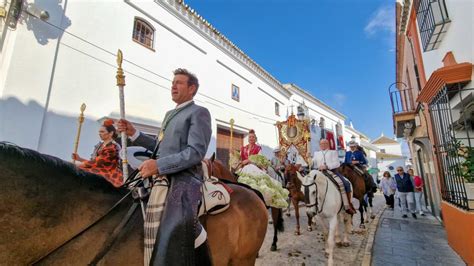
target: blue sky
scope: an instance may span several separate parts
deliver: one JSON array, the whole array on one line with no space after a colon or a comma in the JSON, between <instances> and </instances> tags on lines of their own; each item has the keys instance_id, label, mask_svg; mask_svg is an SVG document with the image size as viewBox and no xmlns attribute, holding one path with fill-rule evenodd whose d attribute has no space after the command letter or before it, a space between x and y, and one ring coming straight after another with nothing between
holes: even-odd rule
<instances>
[{"instance_id":1,"label":"blue sky","mask_svg":"<svg viewBox=\"0 0 474 266\"><path fill-rule=\"evenodd\" d=\"M187 3L254 60L282 83L295 83L347 116L358 130L363 132L373 139L379 136L381 132L388 136L393 136L391 109L387 88L395 79L394 1L386 0L184 0Z\"/></svg>"}]
</instances>

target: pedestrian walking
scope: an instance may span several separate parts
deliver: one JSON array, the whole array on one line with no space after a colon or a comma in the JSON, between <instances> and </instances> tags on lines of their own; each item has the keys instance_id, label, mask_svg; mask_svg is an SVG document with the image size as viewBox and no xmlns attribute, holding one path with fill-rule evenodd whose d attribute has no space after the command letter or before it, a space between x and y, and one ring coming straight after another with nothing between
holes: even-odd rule
<instances>
[{"instance_id":1,"label":"pedestrian walking","mask_svg":"<svg viewBox=\"0 0 474 266\"><path fill-rule=\"evenodd\" d=\"M379 185L384 195L386 201L386 205L389 206L390 209L394 209L394 195L397 188L395 180L393 178L388 171L385 171Z\"/></svg>"},{"instance_id":2,"label":"pedestrian walking","mask_svg":"<svg viewBox=\"0 0 474 266\"><path fill-rule=\"evenodd\" d=\"M412 179L409 174L404 172L404 168L400 166L397 169L397 174L395 175L395 179L397 186L398 195L401 201L403 218L407 218L408 211L412 212L411 213L413 218L417 218L413 205L414 205L414 184ZM408 208L406 207L408 202Z\"/></svg>"},{"instance_id":3,"label":"pedestrian walking","mask_svg":"<svg viewBox=\"0 0 474 266\"><path fill-rule=\"evenodd\" d=\"M425 216L423 209L426 209L426 206L423 207L422 199L424 182L422 178L421 177L414 174L414 170L409 168L408 173L413 179L414 185L414 195L416 207L416 211L422 216Z\"/></svg>"}]
</instances>

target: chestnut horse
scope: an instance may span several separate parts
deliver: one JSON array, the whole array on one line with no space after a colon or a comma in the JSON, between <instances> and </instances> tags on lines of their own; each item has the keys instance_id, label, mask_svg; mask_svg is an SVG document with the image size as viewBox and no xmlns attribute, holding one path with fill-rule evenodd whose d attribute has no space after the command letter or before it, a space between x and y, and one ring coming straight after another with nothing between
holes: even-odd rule
<instances>
[{"instance_id":1,"label":"chestnut horse","mask_svg":"<svg viewBox=\"0 0 474 266\"><path fill-rule=\"evenodd\" d=\"M300 235L299 211L299 202L305 202L305 196L301 189L302 183L298 177L297 173L301 165L294 165L290 164L285 166L285 177L287 181L287 188L290 193L290 198L295 210L295 214L297 223L295 233L295 235ZM308 231L312 231L312 225L311 227L312 219L308 214Z\"/></svg>"},{"instance_id":2,"label":"chestnut horse","mask_svg":"<svg viewBox=\"0 0 474 266\"><path fill-rule=\"evenodd\" d=\"M282 209L270 207L273 224L274 230L274 235L271 247L271 251L277 251L277 245L278 239L277 234L284 231L284 223L282 215L283 212ZM230 181L234 182L238 182L238 176L227 169L219 160L214 160L212 170L215 176L219 176L219 178ZM237 167L241 164L239 164L235 167Z\"/></svg>"},{"instance_id":3,"label":"chestnut horse","mask_svg":"<svg viewBox=\"0 0 474 266\"><path fill-rule=\"evenodd\" d=\"M345 177L351 182L353 189L353 197L359 200L359 210L361 218L360 228L365 228L364 212L364 208L367 204L364 197L371 189L371 185L367 177L361 175L353 168L354 166L347 164L342 164L338 169L339 173Z\"/></svg>"},{"instance_id":4,"label":"chestnut horse","mask_svg":"<svg viewBox=\"0 0 474 266\"><path fill-rule=\"evenodd\" d=\"M129 208L134 205L127 188L116 189L102 177L81 171L71 164L54 157L0 141L0 187L2 187L0 212L4 214L0 224L0 261L5 265L48 264L66 265L70 264L87 265L108 246L107 250L97 264L110 265L143 265L143 218L139 208ZM263 202L254 191L236 184L228 184L232 190L230 207L223 213L201 217L202 223L206 226L210 251L214 265L254 265L259 250L264 240L268 224L268 214ZM118 232L116 241L109 243L110 236ZM219 173L226 176L230 173ZM215 171L214 176L220 175Z\"/></svg>"}]
</instances>

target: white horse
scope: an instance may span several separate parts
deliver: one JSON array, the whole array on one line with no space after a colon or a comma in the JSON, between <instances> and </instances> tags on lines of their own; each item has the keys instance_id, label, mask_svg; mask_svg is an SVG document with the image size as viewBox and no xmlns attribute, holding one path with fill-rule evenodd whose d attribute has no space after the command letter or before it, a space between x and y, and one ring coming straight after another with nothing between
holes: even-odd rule
<instances>
[{"instance_id":1,"label":"white horse","mask_svg":"<svg viewBox=\"0 0 474 266\"><path fill-rule=\"evenodd\" d=\"M298 177L303 183L302 189L305 194L306 211L309 217L320 216L324 228L329 228L329 231L327 235L326 255L328 258L328 265L333 265L333 254L335 242L336 243L346 247L350 245L348 234L352 231L351 216L345 212L340 191L333 182L332 182L321 172L313 169L309 174L304 177L297 173ZM341 244L339 233L339 225L342 220L344 222L343 239ZM328 222L329 227L326 226Z\"/></svg>"}]
</instances>

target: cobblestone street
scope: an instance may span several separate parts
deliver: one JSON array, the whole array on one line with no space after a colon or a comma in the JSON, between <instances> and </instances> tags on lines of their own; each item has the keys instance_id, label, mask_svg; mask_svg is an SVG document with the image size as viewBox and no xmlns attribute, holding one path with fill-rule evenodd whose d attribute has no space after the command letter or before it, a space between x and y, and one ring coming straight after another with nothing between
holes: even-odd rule
<instances>
[{"instance_id":1,"label":"cobblestone street","mask_svg":"<svg viewBox=\"0 0 474 266\"><path fill-rule=\"evenodd\" d=\"M260 256L257 260L256 265L260 266L269 265L323 265L327 262L324 252L324 242L321 238L321 226L317 225L315 230L309 233L306 229L307 219L304 207L300 207L300 214L301 235L297 237L294 233L296 226L296 221L293 209L291 212L291 217L284 216L285 224L285 232L278 234L278 250L275 252L270 251L271 242L273 237L273 227L270 223L267 230L266 238L260 252ZM367 238L367 230L359 230L360 218L360 214L358 213L353 217L354 229L354 233L349 236L351 243L350 247L335 247L334 259L335 265L359 265L361 264ZM382 195L377 193L374 199L374 214L378 213L384 206L385 203Z\"/></svg>"}]
</instances>

